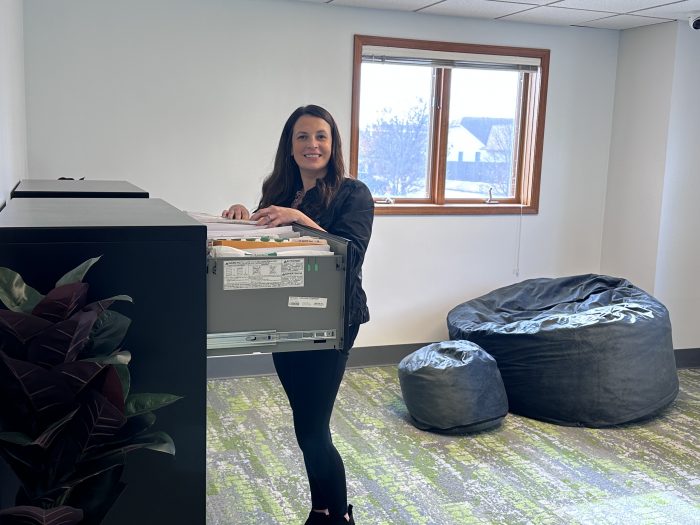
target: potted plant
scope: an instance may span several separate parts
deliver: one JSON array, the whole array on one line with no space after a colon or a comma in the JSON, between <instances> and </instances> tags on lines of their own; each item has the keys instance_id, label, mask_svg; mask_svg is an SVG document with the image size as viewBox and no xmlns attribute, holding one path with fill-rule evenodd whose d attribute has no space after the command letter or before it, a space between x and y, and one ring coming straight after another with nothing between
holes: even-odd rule
<instances>
[{"instance_id":1,"label":"potted plant","mask_svg":"<svg viewBox=\"0 0 700 525\"><path fill-rule=\"evenodd\" d=\"M151 430L155 420L154 410L175 402L179 397L172 394L130 393L129 352L120 347L131 322L129 318L109 308L116 301L132 301L124 295L87 303L88 284L81 281L90 267L98 261L98 257L85 262L63 276L47 294L43 295L29 285L13 270L0 267L0 300L7 309L0 312L0 453L21 483L14 507L0 510L0 524L99 524L126 486L121 480L127 453L142 448L175 454L175 446L168 433Z\"/></svg>"}]
</instances>

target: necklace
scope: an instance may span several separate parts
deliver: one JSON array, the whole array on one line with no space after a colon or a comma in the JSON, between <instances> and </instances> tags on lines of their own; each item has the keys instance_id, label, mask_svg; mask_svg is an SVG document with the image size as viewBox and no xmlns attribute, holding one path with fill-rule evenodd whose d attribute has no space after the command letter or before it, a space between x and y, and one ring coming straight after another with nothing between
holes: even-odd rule
<instances>
[{"instance_id":1,"label":"necklace","mask_svg":"<svg viewBox=\"0 0 700 525\"><path fill-rule=\"evenodd\" d=\"M303 189L297 191L290 207L296 209L298 208L302 201L305 193Z\"/></svg>"}]
</instances>

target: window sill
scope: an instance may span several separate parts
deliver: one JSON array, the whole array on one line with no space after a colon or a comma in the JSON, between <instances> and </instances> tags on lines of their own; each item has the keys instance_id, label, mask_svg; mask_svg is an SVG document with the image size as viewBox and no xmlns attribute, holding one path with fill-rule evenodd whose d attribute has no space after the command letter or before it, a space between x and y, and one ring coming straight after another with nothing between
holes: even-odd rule
<instances>
[{"instance_id":1,"label":"window sill","mask_svg":"<svg viewBox=\"0 0 700 525\"><path fill-rule=\"evenodd\" d=\"M375 203L375 215L505 215L538 214L538 206L514 204L510 203L502 204L447 204L443 205L427 204L387 204Z\"/></svg>"}]
</instances>

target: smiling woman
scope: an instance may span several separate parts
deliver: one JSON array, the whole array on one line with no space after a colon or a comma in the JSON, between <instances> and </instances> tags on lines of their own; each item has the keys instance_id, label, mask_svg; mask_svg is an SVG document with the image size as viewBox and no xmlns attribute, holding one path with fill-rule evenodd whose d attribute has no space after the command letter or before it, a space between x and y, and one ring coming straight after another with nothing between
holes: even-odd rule
<instances>
[{"instance_id":1,"label":"smiling woman","mask_svg":"<svg viewBox=\"0 0 700 525\"><path fill-rule=\"evenodd\" d=\"M353 523L352 506L348 506L344 464L332 441L329 427L331 414L344 373L349 353L361 324L369 320L366 297L361 284L361 268L371 233L374 211L372 196L363 182L345 176L340 135L333 117L322 107L311 105L297 108L285 123L279 142L272 173L265 179L258 208L252 215L239 203L222 212L225 217L248 218L263 226L287 225L294 222L331 233L350 240L346 265L347 271L345 339L342 350L314 350L272 353L273 362L292 409L296 437L303 455L311 493L311 510L306 524Z\"/></svg>"}]
</instances>

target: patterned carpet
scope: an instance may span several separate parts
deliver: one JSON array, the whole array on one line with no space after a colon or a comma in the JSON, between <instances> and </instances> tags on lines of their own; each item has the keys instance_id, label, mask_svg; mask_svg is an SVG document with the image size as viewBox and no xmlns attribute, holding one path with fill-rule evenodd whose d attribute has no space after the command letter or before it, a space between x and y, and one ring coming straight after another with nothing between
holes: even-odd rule
<instances>
[{"instance_id":1,"label":"patterned carpet","mask_svg":"<svg viewBox=\"0 0 700 525\"><path fill-rule=\"evenodd\" d=\"M356 507L355 518L360 525L467 524L650 524L700 525L700 369L679 370L681 392L673 405L657 418L647 422L610 429L592 429L557 426L509 414L500 428L471 436L445 436L421 431L409 424L407 411L403 403L395 365L347 370L333 416L334 441L346 463L350 501ZM216 379L208 382L208 475L207 522L212 525L302 524L308 512L307 486L301 456L296 447L287 401L276 376Z\"/></svg>"}]
</instances>

